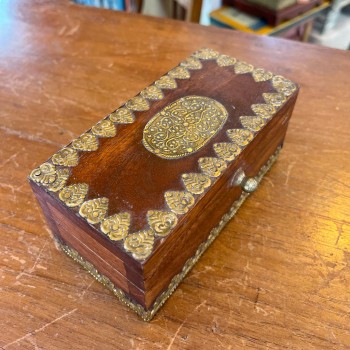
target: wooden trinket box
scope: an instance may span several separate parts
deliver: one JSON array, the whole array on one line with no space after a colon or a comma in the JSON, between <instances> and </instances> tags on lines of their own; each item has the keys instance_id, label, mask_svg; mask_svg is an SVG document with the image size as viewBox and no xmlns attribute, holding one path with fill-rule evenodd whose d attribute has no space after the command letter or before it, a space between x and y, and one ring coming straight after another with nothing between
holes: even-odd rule
<instances>
[{"instance_id":1,"label":"wooden trinket box","mask_svg":"<svg viewBox=\"0 0 350 350\"><path fill-rule=\"evenodd\" d=\"M150 320L234 214L248 195L255 190L259 182L274 161L282 145L298 92L298 86L285 78L209 49L201 49L163 76L55 154L31 173L29 179L51 229L62 250L79 263L145 320Z\"/></svg>"}]
</instances>

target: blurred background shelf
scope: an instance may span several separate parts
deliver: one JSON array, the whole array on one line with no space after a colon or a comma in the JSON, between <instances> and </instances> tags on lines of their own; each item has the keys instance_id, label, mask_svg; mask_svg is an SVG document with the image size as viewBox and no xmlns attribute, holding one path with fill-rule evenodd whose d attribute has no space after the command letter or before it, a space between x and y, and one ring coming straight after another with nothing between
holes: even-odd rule
<instances>
[{"instance_id":1,"label":"blurred background shelf","mask_svg":"<svg viewBox=\"0 0 350 350\"><path fill-rule=\"evenodd\" d=\"M299 3L294 0L281 0L283 1L276 0L248 0L235 0L226 2L234 4L234 7L241 11L263 19L267 22L269 26L277 26L283 22L289 20L293 19L298 16L302 15L308 11L322 4L323 0L310 0L304 3ZM257 1L260 3L255 3Z\"/></svg>"},{"instance_id":2,"label":"blurred background shelf","mask_svg":"<svg viewBox=\"0 0 350 350\"><path fill-rule=\"evenodd\" d=\"M222 27L230 28L260 35L279 36L296 40L307 41L312 25L312 21L330 6L329 2L325 2L302 14L284 22L276 26L269 25L267 21L259 17L253 16L242 11L234 7L223 7L210 13L211 23L215 25Z\"/></svg>"},{"instance_id":3,"label":"blurred background shelf","mask_svg":"<svg viewBox=\"0 0 350 350\"><path fill-rule=\"evenodd\" d=\"M339 0L333 2L331 7L323 14L316 19L309 41L316 44L340 49L350 49L350 0Z\"/></svg>"},{"instance_id":4,"label":"blurred background shelf","mask_svg":"<svg viewBox=\"0 0 350 350\"><path fill-rule=\"evenodd\" d=\"M157 16L198 23L205 25L213 25L256 34L282 37L288 39L302 41L340 49L349 49L350 43L350 0L334 0L330 1L318 0L71 0L79 4L106 8L106 9L141 13L145 15Z\"/></svg>"}]
</instances>

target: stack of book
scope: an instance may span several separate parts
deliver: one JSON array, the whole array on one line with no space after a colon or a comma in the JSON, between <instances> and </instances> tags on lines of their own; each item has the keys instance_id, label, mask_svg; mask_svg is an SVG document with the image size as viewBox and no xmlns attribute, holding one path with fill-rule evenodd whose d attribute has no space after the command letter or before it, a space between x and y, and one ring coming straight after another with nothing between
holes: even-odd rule
<instances>
[{"instance_id":1,"label":"stack of book","mask_svg":"<svg viewBox=\"0 0 350 350\"><path fill-rule=\"evenodd\" d=\"M310 0L306 3L299 3L277 10L271 10L272 7L286 6L290 0L248 0L234 0L234 6L225 6L210 13L210 21L212 25L235 29L256 34L262 35L281 36L300 40L305 37L303 34L304 27L308 24L312 22L312 20L329 7L329 3L321 0ZM268 1L270 8L261 5L264 1ZM251 1L256 2L254 5Z\"/></svg>"},{"instance_id":2,"label":"stack of book","mask_svg":"<svg viewBox=\"0 0 350 350\"><path fill-rule=\"evenodd\" d=\"M276 26L283 22L283 21L290 20L298 16L303 14L316 6L319 6L323 0L232 0L225 0L223 4L229 5L233 5L236 9L240 10L245 13L262 18L271 26Z\"/></svg>"},{"instance_id":3,"label":"stack of book","mask_svg":"<svg viewBox=\"0 0 350 350\"><path fill-rule=\"evenodd\" d=\"M140 12L142 4L142 0L136 1L138 0L72 0L76 3L84 5L115 10L133 12Z\"/></svg>"}]
</instances>

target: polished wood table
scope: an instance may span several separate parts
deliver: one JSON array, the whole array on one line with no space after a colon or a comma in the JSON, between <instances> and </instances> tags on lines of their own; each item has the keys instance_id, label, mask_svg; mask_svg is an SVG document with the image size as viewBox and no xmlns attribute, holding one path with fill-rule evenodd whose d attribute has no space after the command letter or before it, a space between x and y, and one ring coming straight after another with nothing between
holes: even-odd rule
<instances>
[{"instance_id":1,"label":"polished wood table","mask_svg":"<svg viewBox=\"0 0 350 350\"><path fill-rule=\"evenodd\" d=\"M260 37L233 31L79 6L66 1L2 0L0 4L0 161L1 219L0 251L0 349L236 349L244 347L258 349L344 349L350 347L350 82L350 53L267 37ZM80 267L55 248L37 203L26 181L28 173L57 150L197 49L205 45L286 76L301 84L301 90L283 149L278 161L262 182L258 190L248 200L157 315L151 323L145 323L123 305Z\"/></svg>"}]
</instances>

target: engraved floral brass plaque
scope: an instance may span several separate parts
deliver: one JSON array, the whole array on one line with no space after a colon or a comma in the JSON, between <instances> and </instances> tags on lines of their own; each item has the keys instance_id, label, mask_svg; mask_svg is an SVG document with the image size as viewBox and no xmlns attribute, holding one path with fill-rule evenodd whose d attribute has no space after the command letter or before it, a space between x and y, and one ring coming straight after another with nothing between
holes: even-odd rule
<instances>
[{"instance_id":1,"label":"engraved floral brass plaque","mask_svg":"<svg viewBox=\"0 0 350 350\"><path fill-rule=\"evenodd\" d=\"M174 159L184 157L197 151L205 145L222 128L228 117L228 112L222 104L213 99L201 96L187 96L179 99L168 105L154 116L146 125L143 132L143 144L147 150L162 158L169 159Z\"/></svg>"}]
</instances>

